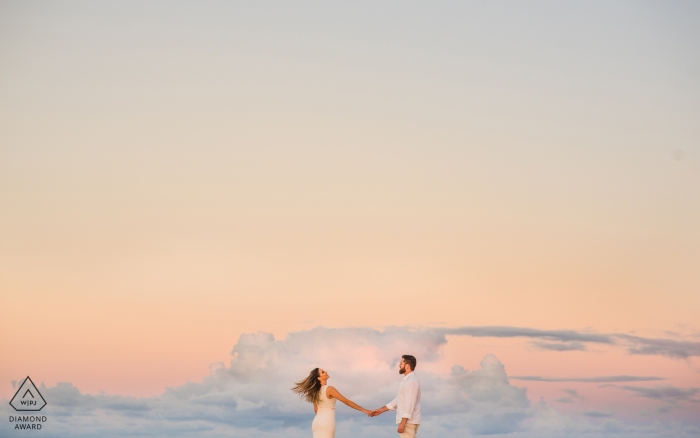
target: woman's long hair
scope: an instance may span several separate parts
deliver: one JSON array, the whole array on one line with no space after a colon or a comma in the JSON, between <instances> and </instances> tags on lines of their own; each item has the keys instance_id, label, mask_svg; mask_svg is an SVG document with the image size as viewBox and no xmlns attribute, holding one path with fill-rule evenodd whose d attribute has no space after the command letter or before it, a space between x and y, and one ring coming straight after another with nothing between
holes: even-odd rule
<instances>
[{"instance_id":1,"label":"woman's long hair","mask_svg":"<svg viewBox=\"0 0 700 438\"><path fill-rule=\"evenodd\" d=\"M319 379L319 368L314 368L305 379L299 382L296 382L295 387L291 390L299 395L304 399L310 403L315 403L319 400L320 392L322 385Z\"/></svg>"}]
</instances>

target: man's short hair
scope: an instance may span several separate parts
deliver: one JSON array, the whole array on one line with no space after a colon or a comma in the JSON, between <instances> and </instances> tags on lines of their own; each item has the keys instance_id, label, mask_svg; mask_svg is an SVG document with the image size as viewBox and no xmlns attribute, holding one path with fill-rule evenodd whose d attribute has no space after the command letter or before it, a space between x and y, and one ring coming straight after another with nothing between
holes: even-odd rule
<instances>
[{"instance_id":1,"label":"man's short hair","mask_svg":"<svg viewBox=\"0 0 700 438\"><path fill-rule=\"evenodd\" d=\"M402 357L404 361L404 363L410 366L412 372L413 371L414 371L416 367L417 361L415 357L411 355L403 355Z\"/></svg>"}]
</instances>

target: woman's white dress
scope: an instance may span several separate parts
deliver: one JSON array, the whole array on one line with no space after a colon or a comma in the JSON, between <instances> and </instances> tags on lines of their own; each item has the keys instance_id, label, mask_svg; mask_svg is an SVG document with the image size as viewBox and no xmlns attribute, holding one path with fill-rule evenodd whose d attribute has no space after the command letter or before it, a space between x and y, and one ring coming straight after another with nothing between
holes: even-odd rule
<instances>
[{"instance_id":1,"label":"woman's white dress","mask_svg":"<svg viewBox=\"0 0 700 438\"><path fill-rule=\"evenodd\" d=\"M329 386L325 385L320 389L319 400L317 403L317 412L312 424L313 438L334 438L335 432L335 409L336 399L329 399L326 394L327 387Z\"/></svg>"}]
</instances>

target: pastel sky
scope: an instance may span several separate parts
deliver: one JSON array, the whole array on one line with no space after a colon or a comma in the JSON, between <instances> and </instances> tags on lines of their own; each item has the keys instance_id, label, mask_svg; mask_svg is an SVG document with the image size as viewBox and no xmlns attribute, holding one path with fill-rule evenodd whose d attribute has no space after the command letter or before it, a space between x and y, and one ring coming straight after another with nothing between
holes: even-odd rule
<instances>
[{"instance_id":1,"label":"pastel sky","mask_svg":"<svg viewBox=\"0 0 700 438\"><path fill-rule=\"evenodd\" d=\"M698 1L311 2L44 2L0 1L0 411L27 375L42 383L51 422L44 436L162 436L164 430L183 436L310 436L311 406L295 399L288 387L315 366L327 367L337 388L371 409L388 402L399 383L394 369L400 355L415 352L425 390L426 436L576 437L615 433L622 437L697 436L700 432L700 22ZM340 407L338 436L394 437L389 416L369 420Z\"/></svg>"}]
</instances>

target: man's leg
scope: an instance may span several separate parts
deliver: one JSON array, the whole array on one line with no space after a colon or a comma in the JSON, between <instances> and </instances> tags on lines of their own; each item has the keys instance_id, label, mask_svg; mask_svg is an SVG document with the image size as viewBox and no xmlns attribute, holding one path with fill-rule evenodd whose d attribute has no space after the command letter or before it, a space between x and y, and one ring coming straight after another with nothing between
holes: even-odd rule
<instances>
[{"instance_id":1,"label":"man's leg","mask_svg":"<svg viewBox=\"0 0 700 438\"><path fill-rule=\"evenodd\" d=\"M419 426L418 424L406 424L404 430L404 432L399 434L399 438L415 438L417 433L417 430Z\"/></svg>"}]
</instances>

